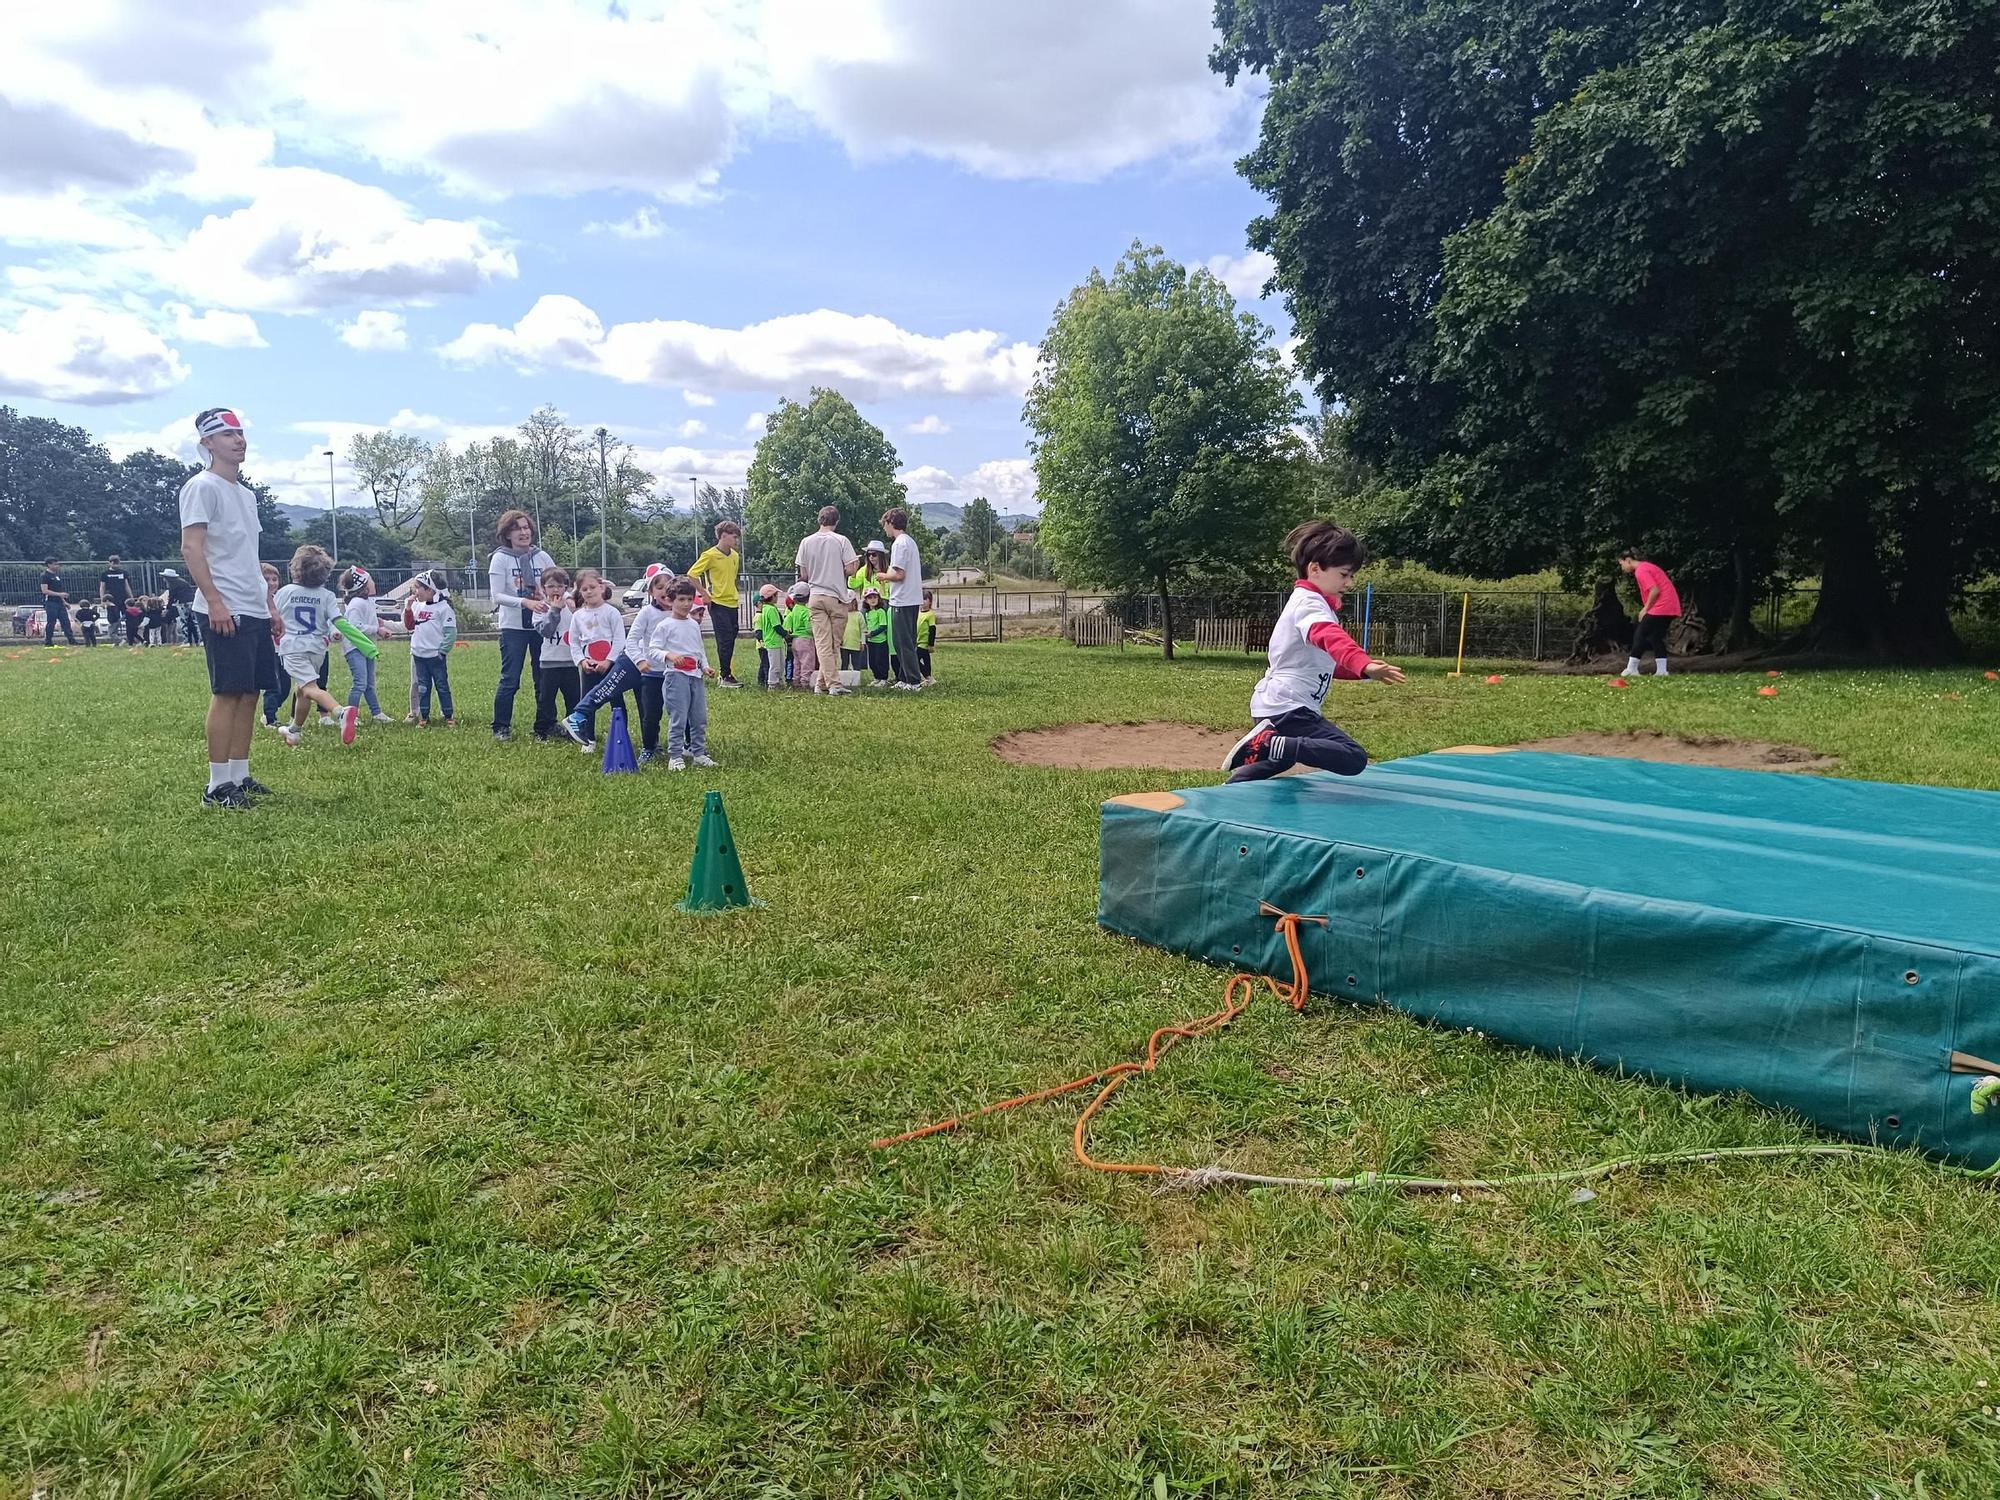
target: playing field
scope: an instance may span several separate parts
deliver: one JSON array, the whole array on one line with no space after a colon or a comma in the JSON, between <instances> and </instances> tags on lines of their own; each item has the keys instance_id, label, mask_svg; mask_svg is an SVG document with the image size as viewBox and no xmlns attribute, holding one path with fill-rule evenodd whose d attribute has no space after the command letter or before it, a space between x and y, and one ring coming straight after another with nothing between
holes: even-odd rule
<instances>
[{"instance_id":1,"label":"playing field","mask_svg":"<svg viewBox=\"0 0 2000 1500\"><path fill-rule=\"evenodd\" d=\"M1084 652L1036 643L941 650L939 691L919 697L711 695L713 772L606 778L568 747L491 741L482 728L498 656L489 644L453 654L461 730L313 731L297 752L261 732L253 771L280 795L250 815L203 813L199 653L0 652L0 826L9 852L0 961L0 1496L1057 1495L1971 1496L1992 1494L2000 1467L2000 1198L1903 1156L1706 1167L1465 1201L1238 1191L1166 1196L1071 1162L1069 1100L882 1154L870 1138L1135 1055L1152 1027L1216 1007L1223 975L1096 929L1097 803L1119 792L1220 778L1217 773L1055 771L1000 763L988 743L1003 731L1089 719L1239 726L1256 660ZM1096 1135L1108 1152L1312 1173L1560 1167L1633 1151L1810 1140L1798 1124L1750 1104L1691 1097L1322 1001L1301 1016L1266 1002L1119 1097ZM1338 685L1328 707L1377 755L1643 726L1800 744L1841 757L1838 774L2000 788L2000 688L1977 671L1805 675L1644 680L1621 692L1592 679L1423 669L1404 690ZM703 789L722 788L758 910L708 920L678 915ZM402 715L408 658L384 652L384 705Z\"/></svg>"}]
</instances>

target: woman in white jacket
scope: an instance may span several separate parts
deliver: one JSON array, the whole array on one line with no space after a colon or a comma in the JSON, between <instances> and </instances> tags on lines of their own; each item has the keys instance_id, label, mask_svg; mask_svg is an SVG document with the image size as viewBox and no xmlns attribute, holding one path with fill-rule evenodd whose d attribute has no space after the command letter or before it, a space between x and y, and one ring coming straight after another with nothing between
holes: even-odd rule
<instances>
[{"instance_id":1,"label":"woman in white jacket","mask_svg":"<svg viewBox=\"0 0 2000 1500\"><path fill-rule=\"evenodd\" d=\"M539 665L539 617L547 608L540 585L540 573L556 565L554 559L538 546L534 522L525 510L510 509L501 515L496 529L499 546L489 561L489 584L501 649L501 671L493 707L492 730L496 741L511 740L513 702L520 685L523 661L529 663L531 687L535 684Z\"/></svg>"}]
</instances>

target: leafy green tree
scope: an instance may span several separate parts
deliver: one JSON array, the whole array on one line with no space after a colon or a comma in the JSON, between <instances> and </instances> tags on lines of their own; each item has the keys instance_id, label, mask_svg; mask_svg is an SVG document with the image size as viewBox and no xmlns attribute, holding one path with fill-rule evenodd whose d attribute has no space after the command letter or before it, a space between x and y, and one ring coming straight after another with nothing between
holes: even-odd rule
<instances>
[{"instance_id":1,"label":"leafy green tree","mask_svg":"<svg viewBox=\"0 0 2000 1500\"><path fill-rule=\"evenodd\" d=\"M849 536L862 546L884 510L904 502L906 489L895 477L899 461L894 445L843 396L831 389L814 388L805 404L785 399L768 417L766 435L758 442L748 477L746 515L756 555L788 565L798 541L817 527L817 511L828 503L838 507Z\"/></svg>"},{"instance_id":2,"label":"leafy green tree","mask_svg":"<svg viewBox=\"0 0 2000 1500\"><path fill-rule=\"evenodd\" d=\"M133 558L159 558L178 555L180 542L179 491L195 468L179 458L147 449L129 454L115 465L112 484L101 505L80 516L87 554L96 558L114 553ZM280 518L273 540L282 543L288 532Z\"/></svg>"},{"instance_id":3,"label":"leafy green tree","mask_svg":"<svg viewBox=\"0 0 2000 1500\"><path fill-rule=\"evenodd\" d=\"M407 537L415 534L422 520L422 483L431 445L414 435L389 431L354 434L347 454L358 487L367 493L376 511L378 526L385 532Z\"/></svg>"},{"instance_id":4,"label":"leafy green tree","mask_svg":"<svg viewBox=\"0 0 2000 1500\"><path fill-rule=\"evenodd\" d=\"M996 512L986 497L978 496L965 507L961 518L960 533L967 556L975 562L985 563L1001 535L1001 529Z\"/></svg>"},{"instance_id":5,"label":"leafy green tree","mask_svg":"<svg viewBox=\"0 0 2000 1500\"><path fill-rule=\"evenodd\" d=\"M1209 271L1188 269L1135 242L1108 278L1097 270L1065 300L1042 344L1040 367L1024 409L1044 507L1039 535L1067 579L1159 595L1165 620L1164 653L1173 656L1172 590L1196 577L1227 585L1271 573L1281 536L1303 511L1308 477L1302 446L1292 431L1299 403L1265 324L1237 310L1229 293Z\"/></svg>"},{"instance_id":6,"label":"leafy green tree","mask_svg":"<svg viewBox=\"0 0 2000 1500\"><path fill-rule=\"evenodd\" d=\"M47 555L74 557L84 550L80 518L104 503L116 480L108 453L85 430L48 419L22 415L13 408L0 406L0 556L39 559Z\"/></svg>"}]
</instances>

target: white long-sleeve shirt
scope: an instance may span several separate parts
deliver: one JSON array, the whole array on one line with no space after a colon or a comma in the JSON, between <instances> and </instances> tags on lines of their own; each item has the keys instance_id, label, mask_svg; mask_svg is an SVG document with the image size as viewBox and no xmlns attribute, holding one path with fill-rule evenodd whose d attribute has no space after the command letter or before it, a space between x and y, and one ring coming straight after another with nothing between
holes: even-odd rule
<instances>
[{"instance_id":1,"label":"white long-sleeve shirt","mask_svg":"<svg viewBox=\"0 0 2000 1500\"><path fill-rule=\"evenodd\" d=\"M414 657L436 657L442 655L456 635L456 618L448 599L441 597L428 604L416 604L414 610L418 622L411 638L411 652Z\"/></svg>"},{"instance_id":2,"label":"white long-sleeve shirt","mask_svg":"<svg viewBox=\"0 0 2000 1500\"><path fill-rule=\"evenodd\" d=\"M379 633L379 612L375 601L371 598L356 595L347 600L341 615L350 624L372 638Z\"/></svg>"},{"instance_id":3,"label":"white long-sleeve shirt","mask_svg":"<svg viewBox=\"0 0 2000 1500\"><path fill-rule=\"evenodd\" d=\"M700 621L691 616L684 620L669 614L655 632L653 660L663 670L699 677L707 663ZM692 669L677 665L677 660L691 658L695 664Z\"/></svg>"},{"instance_id":4,"label":"white long-sleeve shirt","mask_svg":"<svg viewBox=\"0 0 2000 1500\"><path fill-rule=\"evenodd\" d=\"M557 565L552 556L538 548L525 562L533 574L532 579L524 576L523 562L503 549L493 552L489 565L489 585L495 612L497 628L505 630L534 630L537 616L524 608L530 598L539 597L539 579L542 573Z\"/></svg>"},{"instance_id":5,"label":"white long-sleeve shirt","mask_svg":"<svg viewBox=\"0 0 2000 1500\"><path fill-rule=\"evenodd\" d=\"M635 616L627 630L622 653L636 665L642 661L650 662L655 671L663 668L663 659L654 654L655 639L662 622L671 618L670 612L657 608L649 598Z\"/></svg>"},{"instance_id":6,"label":"white long-sleeve shirt","mask_svg":"<svg viewBox=\"0 0 2000 1500\"><path fill-rule=\"evenodd\" d=\"M1269 666L1253 690L1249 707L1253 718L1277 718L1301 708L1319 712L1332 680L1363 678L1371 659L1340 625L1337 616L1338 599L1324 594L1304 579L1298 581L1273 627L1268 648Z\"/></svg>"},{"instance_id":7,"label":"white long-sleeve shirt","mask_svg":"<svg viewBox=\"0 0 2000 1500\"><path fill-rule=\"evenodd\" d=\"M594 641L609 641L610 656L614 657L624 650L626 631L622 615L615 606L607 602L598 606L575 609L571 615L569 630L572 659L580 664L586 659L587 647Z\"/></svg>"}]
</instances>

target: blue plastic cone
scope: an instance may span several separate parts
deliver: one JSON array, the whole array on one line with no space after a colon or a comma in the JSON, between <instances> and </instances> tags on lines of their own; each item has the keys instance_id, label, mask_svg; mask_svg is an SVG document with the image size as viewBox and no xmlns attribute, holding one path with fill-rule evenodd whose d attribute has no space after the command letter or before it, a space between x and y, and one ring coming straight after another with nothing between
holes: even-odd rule
<instances>
[{"instance_id":1,"label":"blue plastic cone","mask_svg":"<svg viewBox=\"0 0 2000 1500\"><path fill-rule=\"evenodd\" d=\"M601 770L606 774L637 771L638 767L628 732L625 709L621 704L612 708L609 729L605 741Z\"/></svg>"}]
</instances>

